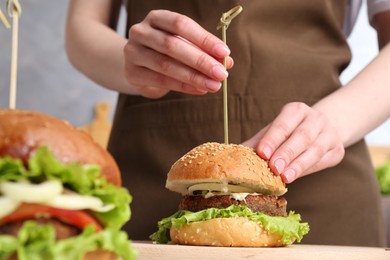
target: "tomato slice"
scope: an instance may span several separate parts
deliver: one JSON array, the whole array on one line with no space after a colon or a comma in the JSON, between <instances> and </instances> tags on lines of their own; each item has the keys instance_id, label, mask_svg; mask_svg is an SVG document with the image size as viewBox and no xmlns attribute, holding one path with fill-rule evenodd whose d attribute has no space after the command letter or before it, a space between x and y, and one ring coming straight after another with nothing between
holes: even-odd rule
<instances>
[{"instance_id":1,"label":"tomato slice","mask_svg":"<svg viewBox=\"0 0 390 260\"><path fill-rule=\"evenodd\" d=\"M91 215L84 211L80 210L71 210L61 209L39 204L31 203L22 203L17 209L10 214L0 219L0 224L11 222L22 221L28 219L32 219L41 216L47 216L51 217L56 218L64 222L77 227L82 230L85 226L89 225L93 225L96 231L101 231L102 227Z\"/></svg>"}]
</instances>

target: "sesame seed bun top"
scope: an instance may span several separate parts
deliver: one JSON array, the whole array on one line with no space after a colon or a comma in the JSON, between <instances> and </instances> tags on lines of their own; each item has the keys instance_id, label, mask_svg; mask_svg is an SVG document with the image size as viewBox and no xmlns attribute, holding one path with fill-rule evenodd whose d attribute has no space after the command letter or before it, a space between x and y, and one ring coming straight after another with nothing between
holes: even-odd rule
<instances>
[{"instance_id":1,"label":"sesame seed bun top","mask_svg":"<svg viewBox=\"0 0 390 260\"><path fill-rule=\"evenodd\" d=\"M168 174L166 184L166 188L172 191L178 192L184 195L188 194L188 188L194 184L205 183L221 183L238 185L249 188L258 193L278 196L288 192L280 176L273 174L268 166L267 162L260 158L251 148L235 144L222 144L221 143L206 143L196 147L190 151L173 164Z\"/></svg>"}]
</instances>

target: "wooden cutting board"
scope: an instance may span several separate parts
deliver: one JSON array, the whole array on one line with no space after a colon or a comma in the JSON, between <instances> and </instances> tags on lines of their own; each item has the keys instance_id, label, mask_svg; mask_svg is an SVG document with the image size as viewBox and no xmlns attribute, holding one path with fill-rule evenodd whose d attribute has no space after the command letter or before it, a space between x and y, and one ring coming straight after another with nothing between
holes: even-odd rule
<instances>
[{"instance_id":1,"label":"wooden cutting board","mask_svg":"<svg viewBox=\"0 0 390 260\"><path fill-rule=\"evenodd\" d=\"M80 129L86 131L92 138L92 139L104 148L108 147L107 146L112 125L109 120L110 104L104 101L101 101L96 105L95 110L95 117L91 122L86 125L80 127Z\"/></svg>"},{"instance_id":2,"label":"wooden cutting board","mask_svg":"<svg viewBox=\"0 0 390 260\"><path fill-rule=\"evenodd\" d=\"M133 241L132 246L138 250L138 260L170 259L175 260L201 260L205 259L210 260L217 260L242 259L281 260L286 259L290 260L295 259L326 260L330 259L339 260L349 259L360 260L390 260L390 251L383 248L357 247L337 246L309 245L295 244L287 247L277 248L234 248L212 247L193 246L173 245L167 245L155 244L148 242Z\"/></svg>"}]
</instances>

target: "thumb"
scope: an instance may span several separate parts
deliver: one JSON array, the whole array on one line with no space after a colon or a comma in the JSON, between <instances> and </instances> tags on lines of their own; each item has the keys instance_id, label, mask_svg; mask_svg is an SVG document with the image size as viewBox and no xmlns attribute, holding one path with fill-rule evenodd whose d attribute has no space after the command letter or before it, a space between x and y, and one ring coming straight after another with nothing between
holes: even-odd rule
<instances>
[{"instance_id":1,"label":"thumb","mask_svg":"<svg viewBox=\"0 0 390 260\"><path fill-rule=\"evenodd\" d=\"M259 143L262 138L267 131L269 127L270 126L266 126L254 135L254 136L247 140L242 143L242 145L252 148L257 152L255 153L261 154L261 151L259 151Z\"/></svg>"}]
</instances>

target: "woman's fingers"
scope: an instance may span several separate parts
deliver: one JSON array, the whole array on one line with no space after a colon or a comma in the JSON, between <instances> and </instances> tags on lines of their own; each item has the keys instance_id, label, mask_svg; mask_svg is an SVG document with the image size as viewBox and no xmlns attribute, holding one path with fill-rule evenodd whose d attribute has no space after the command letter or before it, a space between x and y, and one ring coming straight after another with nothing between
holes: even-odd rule
<instances>
[{"instance_id":1,"label":"woman's fingers","mask_svg":"<svg viewBox=\"0 0 390 260\"><path fill-rule=\"evenodd\" d=\"M129 40L136 39L138 44L145 46L152 50L156 53L160 53L173 59L180 63L196 70L213 80L220 81L226 78L228 74L224 66L216 59L203 50L192 44L182 38L164 31L161 31L144 24L140 24L132 27L130 30Z\"/></svg>"},{"instance_id":2,"label":"woman's fingers","mask_svg":"<svg viewBox=\"0 0 390 260\"><path fill-rule=\"evenodd\" d=\"M244 144L255 148L257 153L264 159L268 160L270 168L277 174L280 174L285 182L290 183L298 178L322 169L333 166L340 162L344 155L344 148L337 131L326 117L321 113L302 103L290 103L283 107L280 114L267 126L246 142Z\"/></svg>"},{"instance_id":3,"label":"woman's fingers","mask_svg":"<svg viewBox=\"0 0 390 260\"><path fill-rule=\"evenodd\" d=\"M253 148L258 154L261 158L265 160L269 160L272 154L270 152L258 149L257 149L259 145L260 140L263 138L264 134L268 131L269 127L269 125L262 129L255 135L249 139L242 143L242 145Z\"/></svg>"},{"instance_id":4,"label":"woman's fingers","mask_svg":"<svg viewBox=\"0 0 390 260\"><path fill-rule=\"evenodd\" d=\"M344 148L341 142L333 135L329 132L323 132L318 136L314 142L309 145L306 149L292 160L293 161L288 162L289 159L286 160L287 162L285 167L281 173L280 173L285 183L290 183L299 178L317 171L330 167L334 166L339 163L342 159L344 155ZM281 150L284 148L280 148Z\"/></svg>"},{"instance_id":5,"label":"woman's fingers","mask_svg":"<svg viewBox=\"0 0 390 260\"><path fill-rule=\"evenodd\" d=\"M208 92L217 92L221 86L221 81L213 80L209 78L190 67L185 65L170 57L140 45L136 45L131 47L127 48L125 57L132 60L125 63L128 66L126 71L130 76L128 79L132 84L131 75L135 74L131 71L131 67L141 67L173 79L187 85L195 86L200 90ZM155 81L150 87L160 87L177 91L181 90L173 86L169 85L170 81ZM138 80L136 76L134 81Z\"/></svg>"},{"instance_id":6,"label":"woman's fingers","mask_svg":"<svg viewBox=\"0 0 390 260\"><path fill-rule=\"evenodd\" d=\"M150 23L151 27L158 29L158 30L167 32L173 35L176 35L182 38L196 46L200 49L214 57L218 58L222 58L228 56L230 52L229 48L219 38L212 34L207 31L203 28L197 23L193 20L186 16L180 14L165 10L154 10L149 13L145 20Z\"/></svg>"},{"instance_id":7,"label":"woman's fingers","mask_svg":"<svg viewBox=\"0 0 390 260\"><path fill-rule=\"evenodd\" d=\"M208 92L201 89L195 88L182 82L166 76L162 74L152 71L143 67L133 66L132 68L128 68L126 73L134 74L138 77L133 77L129 76L128 81L144 96L150 98L159 98L163 96L172 90L195 95L202 95Z\"/></svg>"},{"instance_id":8,"label":"woman's fingers","mask_svg":"<svg viewBox=\"0 0 390 260\"><path fill-rule=\"evenodd\" d=\"M228 56L230 52L226 45L219 39L205 30L199 25L191 19L185 16L165 10L157 10L149 13L147 17L141 23L133 25L129 31L129 39L124 49L125 59L126 77L131 85L140 91L141 95L154 88L162 88L169 91L178 91L190 94L204 94L208 92L215 92L220 89L222 80L226 79L228 75L227 70L233 66L233 62L232 58ZM147 83L135 72L142 68L150 71ZM226 57L226 69L221 62ZM148 91L141 91L147 87ZM160 94L151 94L158 97ZM159 93L164 93L164 91L156 91Z\"/></svg>"},{"instance_id":9,"label":"woman's fingers","mask_svg":"<svg viewBox=\"0 0 390 260\"><path fill-rule=\"evenodd\" d=\"M256 149L259 154L263 154L267 156L267 159L271 159L271 154L274 160L275 158L275 153L280 146L287 140L297 128L301 124L305 117L307 112L307 106L302 103L291 103L284 106L281 111L279 115L268 125L267 130L259 141ZM290 151L284 150L285 153L292 153L297 149L295 148ZM280 156L281 151L279 151Z\"/></svg>"}]
</instances>

